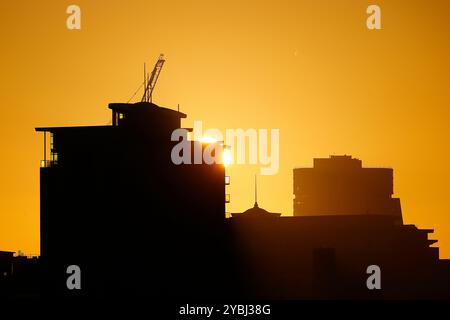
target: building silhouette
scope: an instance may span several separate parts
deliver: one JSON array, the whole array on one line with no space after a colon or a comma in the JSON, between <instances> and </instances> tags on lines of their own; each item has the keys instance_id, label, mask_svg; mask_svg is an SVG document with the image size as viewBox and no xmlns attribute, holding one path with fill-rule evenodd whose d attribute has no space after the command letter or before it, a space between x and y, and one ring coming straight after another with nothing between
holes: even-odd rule
<instances>
[{"instance_id":1,"label":"building silhouette","mask_svg":"<svg viewBox=\"0 0 450 320\"><path fill-rule=\"evenodd\" d=\"M35 256L27 256L19 254L15 255L15 252L5 251L0 251L0 297L2 301L20 298L35 298L40 296L40 270L39 257Z\"/></svg>"},{"instance_id":2,"label":"building silhouette","mask_svg":"<svg viewBox=\"0 0 450 320\"><path fill-rule=\"evenodd\" d=\"M450 261L439 259L439 248L430 246L438 241L427 237L434 231L403 224L399 200L392 197L393 169L362 168L361 161L347 156L332 156L328 159L314 159L314 168L294 169L294 216L282 216L271 214L257 206L228 220L236 245L236 259L241 262L240 269L241 278L246 280L243 296L267 299L425 299L450 297ZM366 283L368 277L367 268L373 265L380 267L382 280L382 290L369 290Z\"/></svg>"},{"instance_id":3,"label":"building silhouette","mask_svg":"<svg viewBox=\"0 0 450 320\"><path fill-rule=\"evenodd\" d=\"M109 104L112 114L112 125L102 126L35 128L44 135L44 156L40 171L41 223L41 258L32 260L16 257L7 252L0 252L0 269L3 273L1 296L20 297L27 292L54 299L143 299L154 301L184 299L289 299L423 299L450 298L450 262L439 258L439 249L433 245L438 241L428 237L434 231L404 224L399 199L393 197L393 170L386 168L363 168L361 161L350 156L332 156L326 159L315 159L313 168L293 169L294 216L266 211L258 202L255 177L255 202L253 207L241 213L232 213L228 219L225 214L225 186L229 181L222 164L173 164L170 151L179 142L170 140L173 130L180 128L185 114L147 102L130 104L117 103ZM66 285L67 267L77 265L81 270L81 290L69 290ZM374 265L381 269L381 290L372 290L367 287L368 268ZM206 145L190 140L191 147L203 151ZM17 265L18 272L14 274L8 270Z\"/></svg>"},{"instance_id":4,"label":"building silhouette","mask_svg":"<svg viewBox=\"0 0 450 320\"><path fill-rule=\"evenodd\" d=\"M44 134L44 159L40 170L41 214L41 258L43 267L46 295L74 295L81 294L95 297L120 293L131 295L149 292L148 288L161 295L183 294L177 289L193 285L200 273L220 272L220 266L215 266L215 261L198 253L208 251L214 253L219 237L215 232L223 222L225 215L225 179L224 166L220 164L175 165L171 159L171 151L177 142L171 140L172 131L180 127L185 114L147 102L131 103L113 103L108 106L112 112L112 125L102 126L35 128ZM66 268L71 265L78 265L83 272L81 293L68 291L66 285ZM197 261L196 265L184 263L193 259ZM191 142L193 146L204 147L198 142ZM203 282L199 280L196 287L201 288Z\"/></svg>"},{"instance_id":5,"label":"building silhouette","mask_svg":"<svg viewBox=\"0 0 450 320\"><path fill-rule=\"evenodd\" d=\"M14 254L14 252L4 251L0 251L0 277L3 279L12 274L12 266Z\"/></svg>"},{"instance_id":6,"label":"building silhouette","mask_svg":"<svg viewBox=\"0 0 450 320\"><path fill-rule=\"evenodd\" d=\"M392 197L393 191L393 170L389 168L363 168L361 160L346 155L342 156L333 156L323 159L314 159L314 168L294 168L294 215L299 216L332 215L358 215L363 214L386 215L396 217L398 223L402 223L400 200Z\"/></svg>"}]
</instances>

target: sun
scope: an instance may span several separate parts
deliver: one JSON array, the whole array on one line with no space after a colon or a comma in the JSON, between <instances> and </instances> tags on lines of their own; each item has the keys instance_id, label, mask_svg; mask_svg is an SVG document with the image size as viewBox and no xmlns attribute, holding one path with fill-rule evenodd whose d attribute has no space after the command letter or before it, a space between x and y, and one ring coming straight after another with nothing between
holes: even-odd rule
<instances>
[{"instance_id":1,"label":"sun","mask_svg":"<svg viewBox=\"0 0 450 320\"><path fill-rule=\"evenodd\" d=\"M232 158L230 147L223 144L223 142L221 142L221 144L223 148L222 158L222 162L226 168L227 167L231 164L231 156ZM204 136L200 138L199 141L204 144L212 144L220 142L215 138L210 136Z\"/></svg>"},{"instance_id":2,"label":"sun","mask_svg":"<svg viewBox=\"0 0 450 320\"><path fill-rule=\"evenodd\" d=\"M200 142L209 144L210 143L216 143L217 141L216 139L210 136L204 136L199 139L200 141Z\"/></svg>"},{"instance_id":3,"label":"sun","mask_svg":"<svg viewBox=\"0 0 450 320\"><path fill-rule=\"evenodd\" d=\"M225 167L228 167L231 163L231 151L228 147L224 147L223 154L223 163Z\"/></svg>"}]
</instances>

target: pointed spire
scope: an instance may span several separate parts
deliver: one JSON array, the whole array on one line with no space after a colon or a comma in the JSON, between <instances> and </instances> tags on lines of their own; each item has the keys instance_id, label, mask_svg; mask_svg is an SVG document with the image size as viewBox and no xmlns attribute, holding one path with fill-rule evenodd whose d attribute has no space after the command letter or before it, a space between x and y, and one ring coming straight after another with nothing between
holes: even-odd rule
<instances>
[{"instance_id":1,"label":"pointed spire","mask_svg":"<svg viewBox=\"0 0 450 320\"><path fill-rule=\"evenodd\" d=\"M255 173L255 202L254 207L258 207L257 198L257 176Z\"/></svg>"}]
</instances>

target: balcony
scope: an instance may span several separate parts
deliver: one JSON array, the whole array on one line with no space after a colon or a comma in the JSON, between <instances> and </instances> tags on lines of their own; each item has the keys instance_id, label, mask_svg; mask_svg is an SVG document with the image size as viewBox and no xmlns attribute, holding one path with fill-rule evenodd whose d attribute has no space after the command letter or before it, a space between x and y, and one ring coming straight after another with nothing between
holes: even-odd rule
<instances>
[{"instance_id":1,"label":"balcony","mask_svg":"<svg viewBox=\"0 0 450 320\"><path fill-rule=\"evenodd\" d=\"M53 160L41 160L40 164L40 168L47 168L55 166L57 163L57 161Z\"/></svg>"}]
</instances>

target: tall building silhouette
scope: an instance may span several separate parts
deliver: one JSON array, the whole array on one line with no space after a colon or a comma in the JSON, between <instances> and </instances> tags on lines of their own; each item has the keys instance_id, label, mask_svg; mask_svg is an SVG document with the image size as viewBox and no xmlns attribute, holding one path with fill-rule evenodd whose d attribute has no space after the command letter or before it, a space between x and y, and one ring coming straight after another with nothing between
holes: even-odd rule
<instances>
[{"instance_id":1,"label":"tall building silhouette","mask_svg":"<svg viewBox=\"0 0 450 320\"><path fill-rule=\"evenodd\" d=\"M400 202L399 198L392 198L393 190L393 170L389 168L363 168L361 160L353 158L344 154L343 156L332 156L324 159L320 158L314 159L314 168L294 168L294 215L299 216L332 215L386 215L395 217L398 223L402 223L402 218Z\"/></svg>"},{"instance_id":2,"label":"tall building silhouette","mask_svg":"<svg viewBox=\"0 0 450 320\"><path fill-rule=\"evenodd\" d=\"M44 134L44 159L40 170L41 214L41 257L50 294L67 293L66 282L66 268L70 265L79 265L83 273L83 293L100 296L106 292L139 292L150 286L153 290L163 292L173 290L170 284L187 281L178 277L180 264L191 250L194 257L197 250L215 245L213 241L202 241L218 225L222 224L225 216L225 177L224 166L220 164L175 165L171 159L171 150L177 142L171 140L172 131L181 127L181 120L187 116L183 113L162 107L149 102L130 103L111 103L112 125L100 126L35 128ZM193 276L212 264L205 260L204 265L196 270L187 265L184 271L191 271ZM204 148L199 142L191 142L192 147Z\"/></svg>"}]
</instances>

